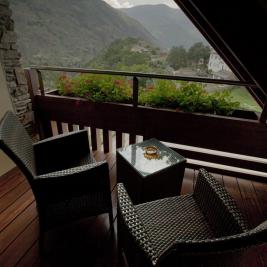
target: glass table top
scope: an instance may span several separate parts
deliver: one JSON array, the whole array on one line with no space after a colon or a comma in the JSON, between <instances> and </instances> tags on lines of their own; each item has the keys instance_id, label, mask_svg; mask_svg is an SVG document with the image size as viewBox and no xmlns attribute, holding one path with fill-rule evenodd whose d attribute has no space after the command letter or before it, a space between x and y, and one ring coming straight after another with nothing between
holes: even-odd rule
<instances>
[{"instance_id":1,"label":"glass table top","mask_svg":"<svg viewBox=\"0 0 267 267\"><path fill-rule=\"evenodd\" d=\"M185 161L185 158L180 155L171 149L167 147L156 139L150 139L143 142L118 149L117 152L126 160L144 177L154 173L162 170L178 163ZM154 146L158 148L158 157L156 158L149 159L145 157L145 146Z\"/></svg>"}]
</instances>

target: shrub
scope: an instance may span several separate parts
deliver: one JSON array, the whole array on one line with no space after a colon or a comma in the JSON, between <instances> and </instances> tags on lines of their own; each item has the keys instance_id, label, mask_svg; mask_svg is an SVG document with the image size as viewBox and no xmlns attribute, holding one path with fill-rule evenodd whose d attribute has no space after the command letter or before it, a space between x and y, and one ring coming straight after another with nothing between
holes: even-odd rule
<instances>
[{"instance_id":1,"label":"shrub","mask_svg":"<svg viewBox=\"0 0 267 267\"><path fill-rule=\"evenodd\" d=\"M235 109L239 108L240 104L239 102L235 102L233 101L229 91L225 91L212 93L208 93L201 84L196 83L182 82L178 84L172 81L161 80L155 82L154 86L150 86L150 88L142 89L140 93L139 99L139 103L142 105L167 108L173 108L180 109L187 112L206 112L214 114L225 115L230 115Z\"/></svg>"},{"instance_id":2,"label":"shrub","mask_svg":"<svg viewBox=\"0 0 267 267\"><path fill-rule=\"evenodd\" d=\"M58 78L57 87L60 94L65 95L70 95L82 97L94 102L131 102L132 92L131 85L125 78L107 75L82 74L71 78L65 76L61 76Z\"/></svg>"},{"instance_id":3,"label":"shrub","mask_svg":"<svg viewBox=\"0 0 267 267\"><path fill-rule=\"evenodd\" d=\"M175 108L176 106L175 99L177 92L176 85L174 82L165 80L156 80L155 84L149 86L145 89L141 89L140 91L139 98L139 104L157 107Z\"/></svg>"},{"instance_id":4,"label":"shrub","mask_svg":"<svg viewBox=\"0 0 267 267\"><path fill-rule=\"evenodd\" d=\"M212 93L208 93L202 84L197 83L181 82L180 83L167 80L157 80L144 88L140 88L139 95L139 104L149 106L163 108L169 108L180 109L187 112L205 112L222 115L231 115L232 112L240 107L240 102L233 102L230 91L224 91ZM71 78L65 75L61 75L57 80L57 87L61 95L79 96L94 102L109 102L130 103L132 99L132 82L123 77L107 75L82 74Z\"/></svg>"},{"instance_id":5,"label":"shrub","mask_svg":"<svg viewBox=\"0 0 267 267\"><path fill-rule=\"evenodd\" d=\"M211 97L204 89L202 85L195 83L182 83L182 84L177 93L176 103L178 107L187 112L212 112L212 101Z\"/></svg>"},{"instance_id":6,"label":"shrub","mask_svg":"<svg viewBox=\"0 0 267 267\"><path fill-rule=\"evenodd\" d=\"M236 101L235 100L234 102L230 92L231 91L225 90L224 91L212 93L212 104L214 112L219 115L231 115L234 110L239 108L240 107L240 103Z\"/></svg>"}]
</instances>

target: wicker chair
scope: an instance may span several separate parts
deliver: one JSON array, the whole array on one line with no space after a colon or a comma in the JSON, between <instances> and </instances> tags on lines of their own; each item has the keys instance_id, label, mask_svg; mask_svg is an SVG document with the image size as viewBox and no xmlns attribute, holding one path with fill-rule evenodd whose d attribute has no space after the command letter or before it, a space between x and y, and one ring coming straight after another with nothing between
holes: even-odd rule
<instances>
[{"instance_id":1,"label":"wicker chair","mask_svg":"<svg viewBox=\"0 0 267 267\"><path fill-rule=\"evenodd\" d=\"M124 187L123 184L118 184L118 222L119 246L124 252L128 261L129 266L159 266L163 267L168 266L238 266L241 252L246 248L264 243L267 239L267 221L255 228L249 230L247 224L230 196L220 184L207 172L203 169L200 169L194 192L192 194L184 195L162 199L137 205L133 205L131 200ZM230 259L232 264L228 265Z\"/></svg>"},{"instance_id":2,"label":"wicker chair","mask_svg":"<svg viewBox=\"0 0 267 267\"><path fill-rule=\"evenodd\" d=\"M17 165L25 175L33 191L36 201L39 215L40 233L42 238L45 231L55 226L75 220L104 213L109 213L110 226L113 231L113 221L111 197L110 187L109 170L107 162L96 162L90 153L87 130L60 135L33 144L31 139L24 128L12 112L7 112L2 120L0 124L0 147Z\"/></svg>"}]
</instances>

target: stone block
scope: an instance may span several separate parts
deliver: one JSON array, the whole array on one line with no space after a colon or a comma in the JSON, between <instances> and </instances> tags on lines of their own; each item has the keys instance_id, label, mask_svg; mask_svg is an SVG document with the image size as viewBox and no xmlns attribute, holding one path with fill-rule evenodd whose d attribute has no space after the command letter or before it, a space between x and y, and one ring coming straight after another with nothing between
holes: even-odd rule
<instances>
[{"instance_id":1,"label":"stone block","mask_svg":"<svg viewBox=\"0 0 267 267\"><path fill-rule=\"evenodd\" d=\"M13 80L7 83L8 85L8 87L12 88L16 88L17 86L16 82Z\"/></svg>"},{"instance_id":2,"label":"stone block","mask_svg":"<svg viewBox=\"0 0 267 267\"><path fill-rule=\"evenodd\" d=\"M0 5L6 7L10 6L9 5L9 0L0 0Z\"/></svg>"},{"instance_id":3,"label":"stone block","mask_svg":"<svg viewBox=\"0 0 267 267\"><path fill-rule=\"evenodd\" d=\"M20 119L21 119L22 124L25 125L31 124L31 123L33 120L33 113L32 111L28 111L26 112L22 115Z\"/></svg>"},{"instance_id":4,"label":"stone block","mask_svg":"<svg viewBox=\"0 0 267 267\"><path fill-rule=\"evenodd\" d=\"M5 50L4 53L4 59L19 59L21 55L20 54L17 50Z\"/></svg>"},{"instance_id":5,"label":"stone block","mask_svg":"<svg viewBox=\"0 0 267 267\"><path fill-rule=\"evenodd\" d=\"M12 50L18 50L18 45L16 44L12 44L11 47Z\"/></svg>"},{"instance_id":6,"label":"stone block","mask_svg":"<svg viewBox=\"0 0 267 267\"><path fill-rule=\"evenodd\" d=\"M6 31L5 33L4 31L2 38L2 42L9 43L16 43L17 39L17 36L15 32L11 31Z\"/></svg>"},{"instance_id":7,"label":"stone block","mask_svg":"<svg viewBox=\"0 0 267 267\"><path fill-rule=\"evenodd\" d=\"M10 44L8 43L0 43L0 49L2 49L6 50L10 49Z\"/></svg>"},{"instance_id":8,"label":"stone block","mask_svg":"<svg viewBox=\"0 0 267 267\"><path fill-rule=\"evenodd\" d=\"M27 85L27 81L25 75L24 70L21 68L16 67L14 70L17 82L17 84L22 85Z\"/></svg>"},{"instance_id":9,"label":"stone block","mask_svg":"<svg viewBox=\"0 0 267 267\"><path fill-rule=\"evenodd\" d=\"M1 8L0 9L0 14L1 18L7 18L11 17L12 13L12 11L7 7L9 6L3 6L3 5L1 6L1 0L0 0L0 4Z\"/></svg>"}]
</instances>

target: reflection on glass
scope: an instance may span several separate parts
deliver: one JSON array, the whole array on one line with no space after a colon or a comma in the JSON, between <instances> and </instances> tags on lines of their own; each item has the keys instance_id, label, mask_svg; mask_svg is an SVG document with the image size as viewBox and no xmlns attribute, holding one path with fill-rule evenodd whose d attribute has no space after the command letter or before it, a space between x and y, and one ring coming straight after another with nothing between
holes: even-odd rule
<instances>
[{"instance_id":1,"label":"reflection on glass","mask_svg":"<svg viewBox=\"0 0 267 267\"><path fill-rule=\"evenodd\" d=\"M132 145L124 148L119 149L118 151L130 164L134 166L136 170L140 172L144 176L148 175L159 171L175 164L185 159L177 153L165 146L155 139L151 139L139 144ZM159 156L153 159L149 159L144 156L145 152L145 147L149 145L153 145L159 148L158 152Z\"/></svg>"}]
</instances>

